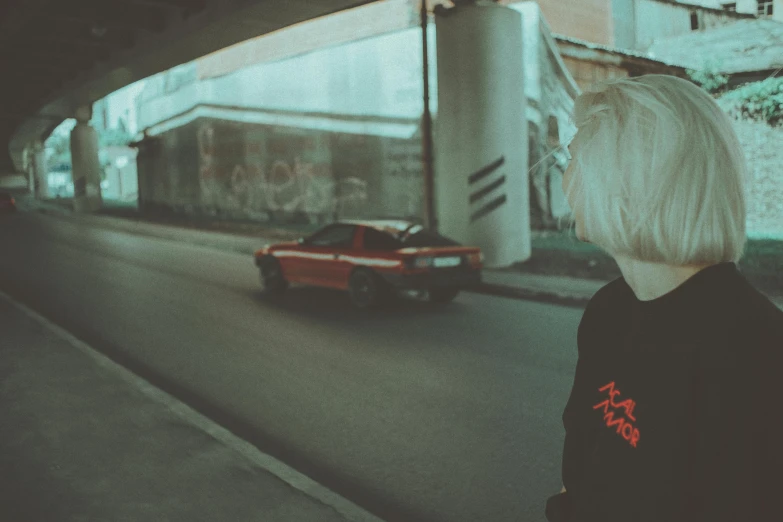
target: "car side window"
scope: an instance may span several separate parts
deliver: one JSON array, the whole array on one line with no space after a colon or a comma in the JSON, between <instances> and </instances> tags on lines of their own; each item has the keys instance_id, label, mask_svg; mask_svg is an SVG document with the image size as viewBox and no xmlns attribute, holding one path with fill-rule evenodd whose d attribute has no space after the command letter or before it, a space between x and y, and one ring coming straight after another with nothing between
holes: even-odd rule
<instances>
[{"instance_id":1,"label":"car side window","mask_svg":"<svg viewBox=\"0 0 783 522\"><path fill-rule=\"evenodd\" d=\"M392 251L397 250L403 247L401 242L389 234L369 227L366 227L364 234L363 245L366 250L375 251Z\"/></svg>"},{"instance_id":2,"label":"car side window","mask_svg":"<svg viewBox=\"0 0 783 522\"><path fill-rule=\"evenodd\" d=\"M332 225L313 235L307 242L308 245L322 247L351 248L356 229L354 225Z\"/></svg>"}]
</instances>

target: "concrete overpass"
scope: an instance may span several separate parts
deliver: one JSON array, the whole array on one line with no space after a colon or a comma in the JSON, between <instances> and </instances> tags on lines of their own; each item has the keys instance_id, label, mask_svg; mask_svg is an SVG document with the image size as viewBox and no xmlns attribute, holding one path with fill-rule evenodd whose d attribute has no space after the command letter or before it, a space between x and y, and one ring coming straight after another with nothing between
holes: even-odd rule
<instances>
[{"instance_id":1,"label":"concrete overpass","mask_svg":"<svg viewBox=\"0 0 783 522\"><path fill-rule=\"evenodd\" d=\"M0 153L0 175L23 171L24 147L48 136L64 119L74 117L79 109L129 84L230 45L314 18L368 3L372 0L24 0L7 0L0 4L0 60L5 80L0 88L0 143L7 144Z\"/></svg>"}]
</instances>

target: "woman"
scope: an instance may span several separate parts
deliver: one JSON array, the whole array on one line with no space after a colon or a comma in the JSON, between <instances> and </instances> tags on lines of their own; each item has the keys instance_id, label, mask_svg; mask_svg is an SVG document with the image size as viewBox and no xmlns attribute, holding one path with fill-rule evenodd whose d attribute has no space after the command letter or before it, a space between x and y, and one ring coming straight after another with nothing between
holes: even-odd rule
<instances>
[{"instance_id":1,"label":"woman","mask_svg":"<svg viewBox=\"0 0 783 522\"><path fill-rule=\"evenodd\" d=\"M783 393L776 383L783 373L783 312L749 284L736 267L746 243L745 166L743 154L729 120L709 95L689 82L672 76L651 75L608 82L577 98L574 112L577 134L569 147L572 157L562 184L573 212L576 235L582 241L594 243L614 257L623 275L598 291L587 306L577 332L578 358L573 387L562 417L566 433L562 465L564 490L547 501L547 518L553 522L649 522L783 521L783 511L774 497L783 493Z\"/></svg>"}]
</instances>

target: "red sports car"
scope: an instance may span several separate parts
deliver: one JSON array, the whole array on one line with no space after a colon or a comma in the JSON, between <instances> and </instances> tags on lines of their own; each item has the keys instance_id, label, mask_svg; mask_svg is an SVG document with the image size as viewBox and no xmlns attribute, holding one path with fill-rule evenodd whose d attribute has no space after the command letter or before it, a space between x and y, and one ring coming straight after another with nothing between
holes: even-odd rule
<instances>
[{"instance_id":1,"label":"red sports car","mask_svg":"<svg viewBox=\"0 0 783 522\"><path fill-rule=\"evenodd\" d=\"M262 286L265 293L276 295L282 294L290 283L296 283L348 290L352 303L359 308L374 308L390 296L401 291L426 291L431 301L441 303L451 302L461 290L480 283L483 256L479 248L462 246L457 242L425 229L420 225L404 221L341 221L326 226L309 237L293 242L270 245L255 252L255 264L259 267Z\"/></svg>"}]
</instances>

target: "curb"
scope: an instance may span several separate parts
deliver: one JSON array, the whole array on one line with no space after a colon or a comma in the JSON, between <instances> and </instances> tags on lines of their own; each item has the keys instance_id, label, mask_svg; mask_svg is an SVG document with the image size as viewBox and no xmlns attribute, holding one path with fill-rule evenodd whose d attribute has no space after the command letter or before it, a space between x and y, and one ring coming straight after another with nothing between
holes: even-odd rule
<instances>
[{"instance_id":1,"label":"curb","mask_svg":"<svg viewBox=\"0 0 783 522\"><path fill-rule=\"evenodd\" d=\"M562 306L567 306L579 308L585 308L590 298L570 296L552 292L547 292L529 289L521 287L516 287L487 283L483 283L477 287L465 290L474 293L485 295L523 300L542 302Z\"/></svg>"}]
</instances>

